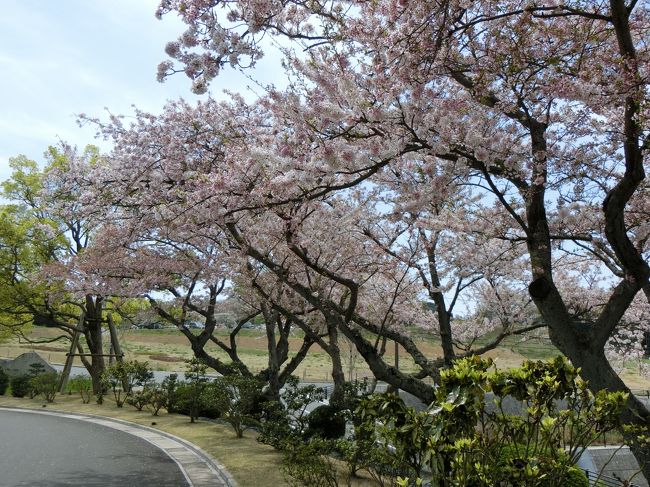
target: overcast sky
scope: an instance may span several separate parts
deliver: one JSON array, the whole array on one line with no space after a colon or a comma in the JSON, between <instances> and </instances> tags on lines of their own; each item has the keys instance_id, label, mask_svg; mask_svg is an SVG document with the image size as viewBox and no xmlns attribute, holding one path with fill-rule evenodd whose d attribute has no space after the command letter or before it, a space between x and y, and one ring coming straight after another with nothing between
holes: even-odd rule
<instances>
[{"instance_id":1,"label":"overcast sky","mask_svg":"<svg viewBox=\"0 0 650 487\"><path fill-rule=\"evenodd\" d=\"M185 28L174 16L158 20L153 16L159 0L0 0L0 181L8 178L8 158L22 153L40 163L46 147L62 140L81 147L94 142L92 127L78 128L75 115L82 113L103 117L106 108L116 114L129 114L133 105L157 113L167 100L182 97L188 100L197 99L190 91L190 80L182 75L177 75L163 84L155 80L157 64L166 58L164 47L167 42L176 38ZM212 85L212 96L219 97L224 88L243 92L249 83L243 76L228 70ZM257 68L257 77L269 81L280 75L277 60L270 55Z\"/></svg>"}]
</instances>

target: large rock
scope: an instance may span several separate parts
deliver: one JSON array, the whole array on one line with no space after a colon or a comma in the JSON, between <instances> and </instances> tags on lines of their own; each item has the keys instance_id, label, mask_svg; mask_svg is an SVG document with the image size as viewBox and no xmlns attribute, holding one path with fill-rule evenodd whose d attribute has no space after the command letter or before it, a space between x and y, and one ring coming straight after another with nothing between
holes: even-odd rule
<instances>
[{"instance_id":1,"label":"large rock","mask_svg":"<svg viewBox=\"0 0 650 487\"><path fill-rule=\"evenodd\" d=\"M32 369L30 368L32 364L39 364L43 366L43 372L57 372L54 368L38 354L34 352L27 352L19 356L12 360L4 360L0 361L0 367L9 375L13 376L26 375L30 373Z\"/></svg>"}]
</instances>

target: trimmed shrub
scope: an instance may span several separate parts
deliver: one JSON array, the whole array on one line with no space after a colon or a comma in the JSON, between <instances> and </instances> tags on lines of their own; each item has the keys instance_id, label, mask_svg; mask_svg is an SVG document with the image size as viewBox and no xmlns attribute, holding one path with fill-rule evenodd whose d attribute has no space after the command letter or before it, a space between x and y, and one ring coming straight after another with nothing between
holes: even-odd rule
<instances>
[{"instance_id":1,"label":"trimmed shrub","mask_svg":"<svg viewBox=\"0 0 650 487\"><path fill-rule=\"evenodd\" d=\"M10 383L12 396L15 397L22 398L29 395L32 388L30 382L31 377L26 375L19 375L11 378Z\"/></svg>"},{"instance_id":2,"label":"trimmed shrub","mask_svg":"<svg viewBox=\"0 0 650 487\"><path fill-rule=\"evenodd\" d=\"M152 416L157 416L160 409L167 406L169 400L167 390L161 386L155 385L149 389L149 402L148 404L152 412Z\"/></svg>"},{"instance_id":3,"label":"trimmed shrub","mask_svg":"<svg viewBox=\"0 0 650 487\"><path fill-rule=\"evenodd\" d=\"M44 399L49 403L53 402L58 391L60 374L54 372L47 372L35 376L30 379L30 385L33 391L37 395L43 395Z\"/></svg>"},{"instance_id":4,"label":"trimmed shrub","mask_svg":"<svg viewBox=\"0 0 650 487\"><path fill-rule=\"evenodd\" d=\"M151 396L149 388L144 389L139 391L132 391L130 395L126 399L126 403L130 405L135 407L138 411L142 411L143 408L150 403Z\"/></svg>"},{"instance_id":5,"label":"trimmed shrub","mask_svg":"<svg viewBox=\"0 0 650 487\"><path fill-rule=\"evenodd\" d=\"M590 485L588 478L584 471L582 469L575 467L571 467L568 472L567 477L566 475L565 480L564 487L589 487Z\"/></svg>"},{"instance_id":6,"label":"trimmed shrub","mask_svg":"<svg viewBox=\"0 0 650 487\"><path fill-rule=\"evenodd\" d=\"M10 380L9 379L8 375L6 374L2 368L0 368L0 395L4 395L9 385Z\"/></svg>"},{"instance_id":7,"label":"trimmed shrub","mask_svg":"<svg viewBox=\"0 0 650 487\"><path fill-rule=\"evenodd\" d=\"M269 445L279 450L284 449L287 441L292 437L297 435L297 431L292 428L289 416L281 403L273 402L268 402L265 408L265 420L261 423L260 433L257 438L258 442Z\"/></svg>"},{"instance_id":8,"label":"trimmed shrub","mask_svg":"<svg viewBox=\"0 0 650 487\"><path fill-rule=\"evenodd\" d=\"M284 451L284 456L281 469L288 484L292 487L300 487L304 486L315 487L339 487L339 482L336 475L336 469L331 455L333 451L333 442L317 438L307 443L297 440L287 442Z\"/></svg>"},{"instance_id":9,"label":"trimmed shrub","mask_svg":"<svg viewBox=\"0 0 650 487\"><path fill-rule=\"evenodd\" d=\"M173 413L177 412L176 403L176 392L179 385L178 374L173 373L168 376L162 381L161 388L164 392L166 399L166 403L161 407L165 407L169 413Z\"/></svg>"},{"instance_id":10,"label":"trimmed shrub","mask_svg":"<svg viewBox=\"0 0 650 487\"><path fill-rule=\"evenodd\" d=\"M259 426L259 401L262 384L254 378L234 375L219 377L203 392L207 404L214 405L219 412L222 419L228 423L233 429L237 438L242 438L245 429L251 426Z\"/></svg>"},{"instance_id":11,"label":"trimmed shrub","mask_svg":"<svg viewBox=\"0 0 650 487\"><path fill-rule=\"evenodd\" d=\"M68 392L78 392L80 395L84 404L88 404L92 396L92 382L90 378L86 376L81 375L77 375L68 381Z\"/></svg>"},{"instance_id":12,"label":"trimmed shrub","mask_svg":"<svg viewBox=\"0 0 650 487\"><path fill-rule=\"evenodd\" d=\"M346 420L344 415L337 406L329 405L323 405L314 409L308 416L308 425L306 433L307 438L316 437L324 439L336 439L344 436L346 429Z\"/></svg>"},{"instance_id":13,"label":"trimmed shrub","mask_svg":"<svg viewBox=\"0 0 650 487\"><path fill-rule=\"evenodd\" d=\"M282 402L268 401L263 404L263 413L261 417L262 421L260 434L257 439L259 442L267 444L277 449L284 449L287 442L297 438L302 439L308 425L308 406L317 401L323 401L326 397L325 390L314 385L307 385L301 384L298 377L292 376L287 379L284 387L280 393Z\"/></svg>"},{"instance_id":14,"label":"trimmed shrub","mask_svg":"<svg viewBox=\"0 0 650 487\"><path fill-rule=\"evenodd\" d=\"M174 412L185 415L190 417L192 422L199 417L203 417L211 419L219 419L220 413L214 402L210 399L214 396L212 384L208 383L202 384L200 390L197 390L197 385L189 384L181 380L175 388L174 397Z\"/></svg>"},{"instance_id":15,"label":"trimmed shrub","mask_svg":"<svg viewBox=\"0 0 650 487\"><path fill-rule=\"evenodd\" d=\"M131 395L134 387L139 386L146 386L153 378L153 373L149 367L148 362L128 361L114 363L104 370L102 377L102 381L106 389L112 390L116 403L117 407L122 407L124 403Z\"/></svg>"},{"instance_id":16,"label":"trimmed shrub","mask_svg":"<svg viewBox=\"0 0 650 487\"><path fill-rule=\"evenodd\" d=\"M206 383L200 395L198 412L199 416L211 419L219 419L221 415L218 405L213 399L217 393L215 384L211 382L212 383Z\"/></svg>"},{"instance_id":17,"label":"trimmed shrub","mask_svg":"<svg viewBox=\"0 0 650 487\"><path fill-rule=\"evenodd\" d=\"M184 373L186 382L182 387L178 387L177 392L178 407L187 411L190 417L190 422L195 422L201 411L202 394L208 381L206 374L207 366L199 359L194 358L186 362L187 371Z\"/></svg>"}]
</instances>

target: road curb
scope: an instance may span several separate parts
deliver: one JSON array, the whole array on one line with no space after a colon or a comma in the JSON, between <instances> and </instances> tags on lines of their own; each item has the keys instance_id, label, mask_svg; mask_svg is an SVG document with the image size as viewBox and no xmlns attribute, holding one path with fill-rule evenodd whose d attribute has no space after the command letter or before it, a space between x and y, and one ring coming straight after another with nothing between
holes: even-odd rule
<instances>
[{"instance_id":1,"label":"road curb","mask_svg":"<svg viewBox=\"0 0 650 487\"><path fill-rule=\"evenodd\" d=\"M199 447L175 435L156 429L119 419L110 418L103 416L82 413L70 413L62 411L45 411L37 409L0 406L0 409L11 411L62 417L89 422L112 428L143 439L158 448L175 461L192 487L238 487L237 483L226 469L210 455Z\"/></svg>"}]
</instances>

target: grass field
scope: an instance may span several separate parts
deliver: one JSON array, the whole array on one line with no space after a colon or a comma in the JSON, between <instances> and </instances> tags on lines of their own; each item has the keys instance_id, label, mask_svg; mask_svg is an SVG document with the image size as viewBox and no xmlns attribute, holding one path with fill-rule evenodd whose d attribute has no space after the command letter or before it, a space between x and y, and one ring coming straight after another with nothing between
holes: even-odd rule
<instances>
[{"instance_id":1,"label":"grass field","mask_svg":"<svg viewBox=\"0 0 650 487\"><path fill-rule=\"evenodd\" d=\"M120 342L128 359L147 361L155 370L184 371L184 360L191 358L192 352L185 337L175 329L151 330L121 330ZM498 368L504 369L518 366L526 359L550 359L560 353L547 340L539 339L525 341L512 337L503 341L501 346L484 355L492 358ZM0 357L13 358L27 351L35 351L50 363L64 363L70 342L64 341L42 344L19 343L16 338L0 344ZM261 330L241 330L237 341L240 358L254 371L259 371L267 365L266 337ZM329 381L331 368L329 356L316 344L294 374L305 380L316 381ZM370 377L371 373L361 358L350 346L342 343L342 357L347 379ZM638 375L638 366L631 361L622 373L623 380L633 389L650 389L650 381ZM417 340L419 348L429 357L441 356L441 349L434 338L421 335ZM60 335L59 330L39 327L31 329L30 338L34 340L50 339ZM415 370L413 362L402 350L399 354L400 369L407 371ZM210 353L227 360L226 353L210 342L206 348ZM296 352L302 341L300 336L290 338L290 350ZM391 343L387 348L387 361L394 363L394 348ZM227 342L227 331L223 330L217 333ZM74 365L82 365L77 357Z\"/></svg>"}]
</instances>

